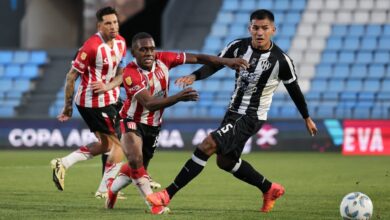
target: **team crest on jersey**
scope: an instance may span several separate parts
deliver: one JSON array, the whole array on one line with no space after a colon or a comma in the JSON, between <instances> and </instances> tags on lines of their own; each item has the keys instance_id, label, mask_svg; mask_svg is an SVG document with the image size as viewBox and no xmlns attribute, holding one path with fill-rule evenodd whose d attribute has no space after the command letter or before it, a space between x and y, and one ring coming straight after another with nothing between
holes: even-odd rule
<instances>
[{"instance_id":1,"label":"team crest on jersey","mask_svg":"<svg viewBox=\"0 0 390 220\"><path fill-rule=\"evenodd\" d=\"M87 53L83 52L82 52L80 56L81 60L85 60L87 56Z\"/></svg>"},{"instance_id":2,"label":"team crest on jersey","mask_svg":"<svg viewBox=\"0 0 390 220\"><path fill-rule=\"evenodd\" d=\"M130 86L132 83L131 77L129 76L125 78L125 80L126 84Z\"/></svg>"},{"instance_id":3,"label":"team crest on jersey","mask_svg":"<svg viewBox=\"0 0 390 220\"><path fill-rule=\"evenodd\" d=\"M271 63L267 60L261 60L259 61L262 69L264 71L268 70L271 66Z\"/></svg>"}]
</instances>

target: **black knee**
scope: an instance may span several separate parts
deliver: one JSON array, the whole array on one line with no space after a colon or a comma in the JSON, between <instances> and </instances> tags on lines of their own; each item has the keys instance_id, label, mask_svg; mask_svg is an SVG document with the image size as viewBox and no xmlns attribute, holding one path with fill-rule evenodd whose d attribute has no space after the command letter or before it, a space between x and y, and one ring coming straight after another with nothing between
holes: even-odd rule
<instances>
[{"instance_id":1,"label":"black knee","mask_svg":"<svg viewBox=\"0 0 390 220\"><path fill-rule=\"evenodd\" d=\"M218 155L217 156L217 164L220 169L230 172L234 167L236 163L236 161L230 158L224 156Z\"/></svg>"},{"instance_id":2,"label":"black knee","mask_svg":"<svg viewBox=\"0 0 390 220\"><path fill-rule=\"evenodd\" d=\"M153 158L155 149L156 148L148 149L143 148L143 164L146 170L148 166L151 159Z\"/></svg>"}]
</instances>

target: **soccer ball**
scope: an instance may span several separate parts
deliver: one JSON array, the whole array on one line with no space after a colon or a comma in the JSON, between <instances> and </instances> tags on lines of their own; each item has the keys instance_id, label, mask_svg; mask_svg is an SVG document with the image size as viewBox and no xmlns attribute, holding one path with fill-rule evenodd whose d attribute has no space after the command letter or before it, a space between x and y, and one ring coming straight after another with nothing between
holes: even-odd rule
<instances>
[{"instance_id":1,"label":"soccer ball","mask_svg":"<svg viewBox=\"0 0 390 220\"><path fill-rule=\"evenodd\" d=\"M373 211L373 205L371 199L366 195L360 192L354 192L347 194L342 200L342 201L340 205L340 213L343 219L346 220L368 220L372 217Z\"/></svg>"}]
</instances>

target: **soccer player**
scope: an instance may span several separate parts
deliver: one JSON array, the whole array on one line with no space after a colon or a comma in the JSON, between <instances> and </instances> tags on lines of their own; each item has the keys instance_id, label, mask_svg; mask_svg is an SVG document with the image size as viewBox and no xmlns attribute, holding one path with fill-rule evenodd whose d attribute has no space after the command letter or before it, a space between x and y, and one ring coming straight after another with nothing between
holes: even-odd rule
<instances>
[{"instance_id":1,"label":"soccer player","mask_svg":"<svg viewBox=\"0 0 390 220\"><path fill-rule=\"evenodd\" d=\"M274 19L273 13L267 10L256 10L251 15L248 29L251 37L235 40L222 50L219 56L228 58L241 57L248 61L251 66L247 69L242 69L236 72L235 87L228 109L219 128L209 134L197 148L176 177L173 183L162 191L149 195L146 199L153 205L167 206L176 193L186 185L202 171L211 155L217 153L217 167L233 174L233 176L240 180L256 187L262 192L263 198L262 212L270 212L276 200L284 194L285 190L282 185L270 181L257 171L247 162L240 158L242 151L247 140L259 130L266 119L271 103L273 94L278 85L282 81L303 118L309 133L313 136L317 133L317 129L308 112L306 102L298 84L293 62L271 39L275 32ZM222 66L217 68L206 65L191 74L178 79L175 83L183 85L190 85L196 80L204 79L219 70Z\"/></svg>"},{"instance_id":2,"label":"soccer player","mask_svg":"<svg viewBox=\"0 0 390 220\"><path fill-rule=\"evenodd\" d=\"M200 54L165 52L157 52L155 49L155 42L150 34L142 32L135 35L132 40L131 53L135 57L134 61L127 65L123 74L123 82L127 94L127 98L120 112L121 118L120 126L122 131L121 143L129 163L124 165L116 180L109 179L108 184L108 196L106 202L106 208L113 208L116 200L117 192L127 184L130 178L138 189L144 198L152 193L149 181L149 177L145 169L145 167L153 156L157 143L162 120L162 115L165 108L181 101L194 101L198 100L198 93L191 88L187 88L172 96L168 96L169 78L169 70L179 65L187 63L192 64L199 63L213 65L225 65L235 69L248 67L248 63L244 60L240 58L234 58L230 59ZM150 206L151 214L161 214L166 213L169 209L162 205Z\"/></svg>"},{"instance_id":3,"label":"soccer player","mask_svg":"<svg viewBox=\"0 0 390 220\"><path fill-rule=\"evenodd\" d=\"M64 157L53 159L51 163L53 171L53 180L57 188L62 191L64 190L64 183L65 171L78 162L88 160L99 154L103 154L110 151L109 157L106 163L103 177L100 185L98 191L106 191L106 180L115 176L119 171L123 157L124 157L119 140L115 132L115 121L118 111L116 108L119 96L119 86L122 82L122 73L125 66L126 44L124 38L118 34L119 27L116 10L110 7L104 7L97 11L96 15L98 22L98 32L89 38L79 50L66 77L64 107L61 113L57 117L59 121L63 122L67 121L71 118L73 110L73 100L75 81L80 75L81 81L75 99L76 106L80 114L90 129L96 136L98 141L81 147L77 150Z\"/></svg>"}]
</instances>

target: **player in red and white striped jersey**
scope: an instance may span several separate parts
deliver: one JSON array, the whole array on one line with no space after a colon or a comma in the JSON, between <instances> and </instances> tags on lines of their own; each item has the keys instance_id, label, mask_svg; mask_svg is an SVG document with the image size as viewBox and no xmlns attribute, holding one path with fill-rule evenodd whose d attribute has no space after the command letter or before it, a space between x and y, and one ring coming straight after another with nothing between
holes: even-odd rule
<instances>
[{"instance_id":1,"label":"player in red and white striped jersey","mask_svg":"<svg viewBox=\"0 0 390 220\"><path fill-rule=\"evenodd\" d=\"M145 89L149 91L152 96L158 98L163 98L167 97L168 91L169 77L168 73L169 69L185 63L185 53L161 52L156 52L155 57L155 63L150 71L142 69L138 64L136 60L128 65L125 71L124 75L126 92L128 97L124 103L123 107L120 112L121 118L132 118L132 122L145 124L151 126L159 126L162 120L161 119L164 109L161 108L151 112L147 107L137 100L136 95L141 91Z\"/></svg>"},{"instance_id":2,"label":"player in red and white striped jersey","mask_svg":"<svg viewBox=\"0 0 390 220\"><path fill-rule=\"evenodd\" d=\"M116 11L110 7L106 7L99 10L96 14L98 22L98 32L89 38L79 50L70 70L67 74L65 88L65 98L64 107L61 113L57 117L59 121L64 122L71 118L73 110L73 100L74 88L76 79L80 76L81 80L75 100L76 105L80 114L90 129L96 136L99 141L91 143L85 146L81 146L79 150L73 152L65 157L53 159L51 162L53 170L53 180L59 190L64 190L64 184L65 170L78 162L90 159L97 155L110 151L110 155L105 165L105 170L99 190L106 191L106 180L115 176L119 170L123 156L123 152L120 146L120 142L115 132L115 121L118 114L116 107L119 95L119 86L122 82L122 73L125 66L126 44L124 38L119 35L119 26Z\"/></svg>"},{"instance_id":3,"label":"player in red and white striped jersey","mask_svg":"<svg viewBox=\"0 0 390 220\"><path fill-rule=\"evenodd\" d=\"M121 72L124 67L124 59L126 55L126 46L125 39L119 35L112 39L112 43L108 44L104 39L102 33L98 32L89 38L80 49L77 56L73 62L72 66L81 76L81 81L75 99L75 104L81 107L96 108L105 107L117 103L119 96L119 86L99 92L94 92L95 84L92 82L100 82L105 85L113 81L119 69Z\"/></svg>"},{"instance_id":4,"label":"player in red and white striped jersey","mask_svg":"<svg viewBox=\"0 0 390 220\"><path fill-rule=\"evenodd\" d=\"M179 65L187 63L192 64L199 63L213 65L225 65L235 69L248 67L248 63L240 58L229 59L201 54L180 53L168 52L155 52L155 44L152 36L146 33L138 33L133 37L131 50L135 60L126 66L123 75L123 82L127 94L127 98L120 112L121 118L120 124L122 132L121 143L128 160L128 164L123 165L120 173L115 181L110 183L106 207L113 208L116 198L116 194L121 188L125 186L130 179L135 183L144 199L153 192L150 188L149 177L145 168L153 156L156 147L164 109L181 101L194 101L198 100L198 93L191 88L187 88L172 96L168 96L169 80L169 70ZM150 207L153 214L161 214L167 211L165 206Z\"/></svg>"}]
</instances>

